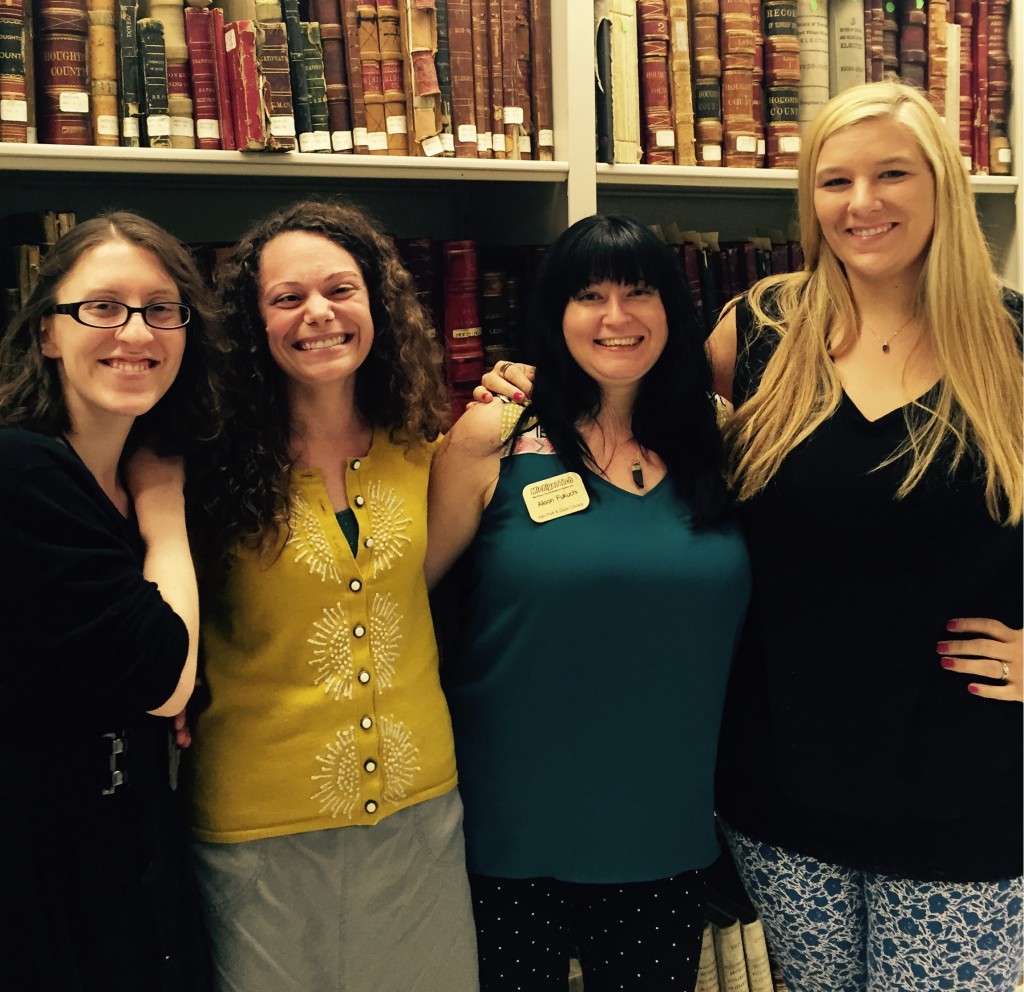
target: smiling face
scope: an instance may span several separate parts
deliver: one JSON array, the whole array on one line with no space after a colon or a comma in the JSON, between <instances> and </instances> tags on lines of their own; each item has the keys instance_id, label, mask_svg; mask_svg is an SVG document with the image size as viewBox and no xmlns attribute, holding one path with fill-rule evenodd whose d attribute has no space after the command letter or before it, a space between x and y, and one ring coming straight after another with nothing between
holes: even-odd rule
<instances>
[{"instance_id":1,"label":"smiling face","mask_svg":"<svg viewBox=\"0 0 1024 992\"><path fill-rule=\"evenodd\" d=\"M69 315L53 314L43 317L40 324L43 355L57 361L68 410L75 433L88 429L90 424L101 426L113 418L131 420L149 411L171 386L180 368L186 340L186 328L158 331L146 326L140 314L133 314L124 327L103 329L84 326ZM181 302L180 290L157 257L149 251L121 240L110 240L86 251L54 291L56 304L105 299L137 307L159 302Z\"/></svg>"},{"instance_id":2,"label":"smiling face","mask_svg":"<svg viewBox=\"0 0 1024 992\"><path fill-rule=\"evenodd\" d=\"M658 290L643 283L631 285L605 281L586 286L574 295L567 304L563 316L563 332L568 350L580 368L605 390L625 386L635 386L659 359L667 341L668 333L666 313Z\"/></svg>"},{"instance_id":3,"label":"smiling face","mask_svg":"<svg viewBox=\"0 0 1024 992\"><path fill-rule=\"evenodd\" d=\"M317 389L347 381L353 387L355 373L370 352L374 335L368 292L362 273L352 255L324 236L302 231L289 231L276 236L266 244L260 258L259 307L265 326L271 355L293 386Z\"/></svg>"},{"instance_id":4,"label":"smiling face","mask_svg":"<svg viewBox=\"0 0 1024 992\"><path fill-rule=\"evenodd\" d=\"M916 279L922 270L935 221L935 179L917 141L905 128L891 120L868 120L840 130L823 142L815 170L814 207L824 238L844 266L851 283Z\"/></svg>"}]
</instances>

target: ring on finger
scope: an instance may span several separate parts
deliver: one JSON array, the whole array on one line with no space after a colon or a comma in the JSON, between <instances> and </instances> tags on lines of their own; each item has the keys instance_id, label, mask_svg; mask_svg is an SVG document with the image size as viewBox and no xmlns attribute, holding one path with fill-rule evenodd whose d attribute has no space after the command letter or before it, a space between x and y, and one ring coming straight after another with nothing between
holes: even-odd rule
<instances>
[{"instance_id":1,"label":"ring on finger","mask_svg":"<svg viewBox=\"0 0 1024 992\"><path fill-rule=\"evenodd\" d=\"M1010 674L1009 664L1004 661L1001 663L1002 669L1001 680L1003 684L1007 684L1009 682Z\"/></svg>"},{"instance_id":2,"label":"ring on finger","mask_svg":"<svg viewBox=\"0 0 1024 992\"><path fill-rule=\"evenodd\" d=\"M510 361L505 361L498 364L496 370L498 375L504 378L508 368L514 363Z\"/></svg>"}]
</instances>

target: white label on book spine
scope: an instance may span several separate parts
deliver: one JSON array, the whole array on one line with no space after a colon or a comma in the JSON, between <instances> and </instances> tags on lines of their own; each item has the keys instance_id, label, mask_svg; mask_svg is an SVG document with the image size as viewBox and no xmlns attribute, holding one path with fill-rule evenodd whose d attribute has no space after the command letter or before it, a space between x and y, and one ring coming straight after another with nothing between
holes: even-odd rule
<instances>
[{"instance_id":1,"label":"white label on book spine","mask_svg":"<svg viewBox=\"0 0 1024 992\"><path fill-rule=\"evenodd\" d=\"M783 154L795 154L800 152L800 136L779 136L778 151Z\"/></svg>"},{"instance_id":2,"label":"white label on book spine","mask_svg":"<svg viewBox=\"0 0 1024 992\"><path fill-rule=\"evenodd\" d=\"M737 152L746 153L756 153L757 147L757 139L751 135L741 135L736 137L735 146Z\"/></svg>"},{"instance_id":3,"label":"white label on book spine","mask_svg":"<svg viewBox=\"0 0 1024 992\"><path fill-rule=\"evenodd\" d=\"M196 122L196 134L198 138L220 140L220 128L219 121L212 119L201 119Z\"/></svg>"},{"instance_id":4,"label":"white label on book spine","mask_svg":"<svg viewBox=\"0 0 1024 992\"><path fill-rule=\"evenodd\" d=\"M457 126L457 140L461 143L471 143L476 144L478 139L477 131L475 124L462 124Z\"/></svg>"},{"instance_id":5,"label":"white label on book spine","mask_svg":"<svg viewBox=\"0 0 1024 992\"><path fill-rule=\"evenodd\" d=\"M350 151L353 147L353 136L351 131L343 130L332 132L330 136L331 147L334 152L343 152Z\"/></svg>"},{"instance_id":6,"label":"white label on book spine","mask_svg":"<svg viewBox=\"0 0 1024 992\"><path fill-rule=\"evenodd\" d=\"M451 337L454 339L466 339L476 337L480 337L482 334L482 327L471 327L469 328L460 328L454 329L451 333Z\"/></svg>"},{"instance_id":7,"label":"white label on book spine","mask_svg":"<svg viewBox=\"0 0 1024 992\"><path fill-rule=\"evenodd\" d=\"M370 132L368 131L366 136L368 149L377 151L386 150L388 146L386 133L382 131L376 131Z\"/></svg>"},{"instance_id":8,"label":"white label on book spine","mask_svg":"<svg viewBox=\"0 0 1024 992\"><path fill-rule=\"evenodd\" d=\"M23 100L4 99L0 101L0 120L16 122L27 122L27 101Z\"/></svg>"},{"instance_id":9,"label":"white label on book spine","mask_svg":"<svg viewBox=\"0 0 1024 992\"><path fill-rule=\"evenodd\" d=\"M368 133L366 127L355 127L353 130L353 139L355 147L368 147Z\"/></svg>"},{"instance_id":10,"label":"white label on book spine","mask_svg":"<svg viewBox=\"0 0 1024 992\"><path fill-rule=\"evenodd\" d=\"M762 157L766 154L766 140L760 137L757 141L757 150L756 152L757 156Z\"/></svg>"},{"instance_id":11,"label":"white label on book spine","mask_svg":"<svg viewBox=\"0 0 1024 992\"><path fill-rule=\"evenodd\" d=\"M195 137L194 121L189 117L177 116L172 116L170 120L171 128L171 134L174 136Z\"/></svg>"},{"instance_id":12,"label":"white label on book spine","mask_svg":"<svg viewBox=\"0 0 1024 992\"><path fill-rule=\"evenodd\" d=\"M228 53L232 52L236 47L237 43L235 28L230 28L225 31L225 48Z\"/></svg>"},{"instance_id":13,"label":"white label on book spine","mask_svg":"<svg viewBox=\"0 0 1024 992\"><path fill-rule=\"evenodd\" d=\"M518 148L521 154L527 156L532 154L532 146L531 139L529 135L524 134L519 136L518 143Z\"/></svg>"},{"instance_id":14,"label":"white label on book spine","mask_svg":"<svg viewBox=\"0 0 1024 992\"><path fill-rule=\"evenodd\" d=\"M136 117L127 117L122 119L122 133L125 138L139 138L140 134L139 125L139 119Z\"/></svg>"},{"instance_id":15,"label":"white label on book spine","mask_svg":"<svg viewBox=\"0 0 1024 992\"><path fill-rule=\"evenodd\" d=\"M552 129L540 129L538 133L538 146L553 148L554 146L554 137Z\"/></svg>"},{"instance_id":16,"label":"white label on book spine","mask_svg":"<svg viewBox=\"0 0 1024 992\"><path fill-rule=\"evenodd\" d=\"M478 151L483 152L492 150L492 137L491 132L484 132L478 134L477 142L478 146Z\"/></svg>"},{"instance_id":17,"label":"white label on book spine","mask_svg":"<svg viewBox=\"0 0 1024 992\"><path fill-rule=\"evenodd\" d=\"M300 152L311 152L315 151L314 145L313 132L306 132L298 135L298 146Z\"/></svg>"},{"instance_id":18,"label":"white label on book spine","mask_svg":"<svg viewBox=\"0 0 1024 992\"><path fill-rule=\"evenodd\" d=\"M295 137L295 124L293 115L272 115L270 118L270 134L275 137Z\"/></svg>"},{"instance_id":19,"label":"white label on book spine","mask_svg":"<svg viewBox=\"0 0 1024 992\"><path fill-rule=\"evenodd\" d=\"M444 153L450 153L454 154L455 150L455 142L454 135L450 132L441 132L437 137L441 144Z\"/></svg>"},{"instance_id":20,"label":"white label on book spine","mask_svg":"<svg viewBox=\"0 0 1024 992\"><path fill-rule=\"evenodd\" d=\"M171 118L167 115L151 115L146 118L147 133L151 137L168 137L171 133Z\"/></svg>"},{"instance_id":21,"label":"white label on book spine","mask_svg":"<svg viewBox=\"0 0 1024 992\"><path fill-rule=\"evenodd\" d=\"M722 159L722 149L720 145L714 144L704 144L701 150L701 159L705 162L720 162Z\"/></svg>"},{"instance_id":22,"label":"white label on book spine","mask_svg":"<svg viewBox=\"0 0 1024 992\"><path fill-rule=\"evenodd\" d=\"M660 130L655 133L655 141L656 147L663 148L674 148L675 144L675 139L674 132L670 130Z\"/></svg>"},{"instance_id":23,"label":"white label on book spine","mask_svg":"<svg viewBox=\"0 0 1024 992\"><path fill-rule=\"evenodd\" d=\"M999 148L997 154L997 162L1001 164L1010 164L1012 160L1011 150L1008 148Z\"/></svg>"},{"instance_id":24,"label":"white label on book spine","mask_svg":"<svg viewBox=\"0 0 1024 992\"><path fill-rule=\"evenodd\" d=\"M405 115L392 115L386 117L385 121L387 134L408 134L407 119Z\"/></svg>"},{"instance_id":25,"label":"white label on book spine","mask_svg":"<svg viewBox=\"0 0 1024 992\"><path fill-rule=\"evenodd\" d=\"M524 122L523 108L516 106L507 106L503 108L503 122L507 125L522 125Z\"/></svg>"},{"instance_id":26,"label":"white label on book spine","mask_svg":"<svg viewBox=\"0 0 1024 992\"><path fill-rule=\"evenodd\" d=\"M312 133L313 150L316 152L331 152L331 137L328 131L324 130L317 130Z\"/></svg>"},{"instance_id":27,"label":"white label on book spine","mask_svg":"<svg viewBox=\"0 0 1024 992\"><path fill-rule=\"evenodd\" d=\"M681 53L688 52L688 22L682 19L678 19L673 22L673 46L675 50Z\"/></svg>"},{"instance_id":28,"label":"white label on book spine","mask_svg":"<svg viewBox=\"0 0 1024 992\"><path fill-rule=\"evenodd\" d=\"M505 137L503 133L492 133L492 151L505 153L506 148Z\"/></svg>"},{"instance_id":29,"label":"white label on book spine","mask_svg":"<svg viewBox=\"0 0 1024 992\"><path fill-rule=\"evenodd\" d=\"M435 157L444 154L444 147L442 142L438 136L429 136L421 142L422 149L425 155L429 157Z\"/></svg>"},{"instance_id":30,"label":"white label on book spine","mask_svg":"<svg viewBox=\"0 0 1024 992\"><path fill-rule=\"evenodd\" d=\"M59 111L66 113L88 113L89 109L89 94L83 91L65 91L60 93L59 98Z\"/></svg>"},{"instance_id":31,"label":"white label on book spine","mask_svg":"<svg viewBox=\"0 0 1024 992\"><path fill-rule=\"evenodd\" d=\"M99 135L115 137L119 135L118 120L115 115L98 115L95 120L96 130Z\"/></svg>"},{"instance_id":32,"label":"white label on book spine","mask_svg":"<svg viewBox=\"0 0 1024 992\"><path fill-rule=\"evenodd\" d=\"M969 174L972 170L973 166L973 161L970 155L963 155L962 160L965 169Z\"/></svg>"}]
</instances>

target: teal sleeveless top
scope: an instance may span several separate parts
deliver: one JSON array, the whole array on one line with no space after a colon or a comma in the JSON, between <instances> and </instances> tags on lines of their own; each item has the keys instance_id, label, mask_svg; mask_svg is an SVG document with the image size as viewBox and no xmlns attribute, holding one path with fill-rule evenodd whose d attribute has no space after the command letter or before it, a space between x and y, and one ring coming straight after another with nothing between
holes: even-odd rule
<instances>
[{"instance_id":1,"label":"teal sleeveless top","mask_svg":"<svg viewBox=\"0 0 1024 992\"><path fill-rule=\"evenodd\" d=\"M568 471L541 435L520 437L514 454L503 459L497 486L472 547L462 647L442 671L454 728L470 872L506 878L552 877L567 881L601 883L654 880L710 865L718 855L713 816L713 782L717 738L728 672L749 595L749 565L742 537L733 523L694 533L689 506L677 496L668 477L642 495L625 492L590 472L584 481L592 499L587 509L538 524L528 516L523 487Z\"/></svg>"}]
</instances>

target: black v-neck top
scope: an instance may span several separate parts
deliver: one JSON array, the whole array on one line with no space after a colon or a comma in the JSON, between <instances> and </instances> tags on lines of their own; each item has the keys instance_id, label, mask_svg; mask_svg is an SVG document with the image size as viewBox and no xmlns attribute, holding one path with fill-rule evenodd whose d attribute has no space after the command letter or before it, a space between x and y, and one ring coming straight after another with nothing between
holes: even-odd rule
<instances>
[{"instance_id":1,"label":"black v-neck top","mask_svg":"<svg viewBox=\"0 0 1024 992\"><path fill-rule=\"evenodd\" d=\"M1022 528L1000 526L986 512L982 474L965 460L951 479L946 464L935 465L907 498L894 499L906 463L877 468L907 437L903 408L870 422L845 395L835 414L788 456L767 488L741 507L753 570L752 606L727 701L719 761L718 808L728 822L755 837L832 862L924 879L986 880L1021 873L1022 801L1022 705L978 698L966 691L970 677L942 670L935 644L957 637L944 626L951 617L993 617L1016 629L1022 627ZM752 393L775 344L772 334L755 335L750 311L745 302L738 309L739 355L737 404Z\"/></svg>"}]
</instances>

